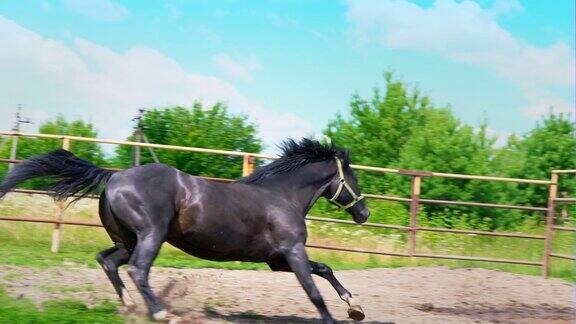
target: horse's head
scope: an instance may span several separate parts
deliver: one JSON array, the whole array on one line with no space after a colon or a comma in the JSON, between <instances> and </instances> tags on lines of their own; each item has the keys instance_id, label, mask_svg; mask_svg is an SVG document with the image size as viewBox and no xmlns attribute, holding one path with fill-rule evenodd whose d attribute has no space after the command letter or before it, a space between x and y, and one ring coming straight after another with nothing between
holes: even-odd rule
<instances>
[{"instance_id":1,"label":"horse's head","mask_svg":"<svg viewBox=\"0 0 576 324\"><path fill-rule=\"evenodd\" d=\"M355 222L360 224L366 222L370 214L370 212L366 205L364 198L359 189L357 178L354 173L349 164L349 151L347 150L336 155L334 163L336 167L336 172L334 177L324 192L324 196L334 204L351 214Z\"/></svg>"}]
</instances>

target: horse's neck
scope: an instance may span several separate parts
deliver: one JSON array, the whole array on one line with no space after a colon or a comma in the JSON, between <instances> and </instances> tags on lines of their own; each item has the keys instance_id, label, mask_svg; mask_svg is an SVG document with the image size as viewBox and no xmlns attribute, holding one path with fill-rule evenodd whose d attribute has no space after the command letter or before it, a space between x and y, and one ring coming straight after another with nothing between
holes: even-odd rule
<instances>
[{"instance_id":1,"label":"horse's neck","mask_svg":"<svg viewBox=\"0 0 576 324\"><path fill-rule=\"evenodd\" d=\"M273 190L277 190L282 194L289 195L292 200L297 204L305 215L313 205L320 197L323 191L335 175L336 170L331 170L332 168L326 165L310 164L288 173L274 176L263 183L264 186L268 186Z\"/></svg>"}]
</instances>

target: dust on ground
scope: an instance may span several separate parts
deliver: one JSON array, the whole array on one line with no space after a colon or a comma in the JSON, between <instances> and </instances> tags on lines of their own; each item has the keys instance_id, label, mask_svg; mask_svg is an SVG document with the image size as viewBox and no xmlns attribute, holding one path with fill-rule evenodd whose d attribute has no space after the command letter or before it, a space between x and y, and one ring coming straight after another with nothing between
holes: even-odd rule
<instances>
[{"instance_id":1,"label":"dust on ground","mask_svg":"<svg viewBox=\"0 0 576 324\"><path fill-rule=\"evenodd\" d=\"M444 267L416 267L408 268L337 271L336 275L346 288L353 293L362 306L366 314L365 323L574 323L574 292L573 285L563 280L521 275L482 269L451 269ZM197 323L318 323L320 318L292 273L266 271L203 269L183 269L153 268L151 275L151 285L168 305L170 309L188 322ZM0 266L0 283L12 297L29 298L40 306L43 301L57 299L78 299L90 306L98 304L106 299L117 300L115 293L102 270L68 266L44 269L14 266ZM321 278L314 278L330 310L338 321L353 322L347 318L347 307L327 281ZM120 273L132 295L139 303L135 312L127 315L127 322L145 322L146 310L139 295L124 270Z\"/></svg>"}]
</instances>

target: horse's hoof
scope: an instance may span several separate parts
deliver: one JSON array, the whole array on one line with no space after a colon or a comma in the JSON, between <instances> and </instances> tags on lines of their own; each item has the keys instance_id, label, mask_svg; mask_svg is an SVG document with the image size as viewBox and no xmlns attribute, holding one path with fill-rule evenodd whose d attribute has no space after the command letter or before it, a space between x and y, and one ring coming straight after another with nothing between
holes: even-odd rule
<instances>
[{"instance_id":1,"label":"horse's hoof","mask_svg":"<svg viewBox=\"0 0 576 324\"><path fill-rule=\"evenodd\" d=\"M180 323L182 319L178 316L167 312L166 310L163 310L153 314L152 316L155 321L167 323L169 324L173 324Z\"/></svg>"},{"instance_id":2,"label":"horse's hoof","mask_svg":"<svg viewBox=\"0 0 576 324\"><path fill-rule=\"evenodd\" d=\"M360 305L353 305L349 307L348 312L348 316L352 319L356 321L362 321L365 317L364 311L363 310Z\"/></svg>"}]
</instances>

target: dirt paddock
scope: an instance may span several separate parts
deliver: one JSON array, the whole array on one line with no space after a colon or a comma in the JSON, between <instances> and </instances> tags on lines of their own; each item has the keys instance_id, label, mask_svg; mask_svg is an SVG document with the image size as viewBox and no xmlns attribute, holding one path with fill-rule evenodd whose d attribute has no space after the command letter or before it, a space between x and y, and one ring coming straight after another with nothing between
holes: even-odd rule
<instances>
[{"instance_id":1,"label":"dirt paddock","mask_svg":"<svg viewBox=\"0 0 576 324\"><path fill-rule=\"evenodd\" d=\"M443 267L377 269L357 271L337 271L337 277L357 298L366 313L364 322L373 323L574 323L574 292L573 285L562 280L520 275L481 269L451 269ZM151 277L151 284L174 312L190 323L220 323L224 322L245 323L318 323L317 312L300 287L293 274L262 271L202 269L176 269L154 268ZM100 269L68 267L43 269L9 266L0 266L0 282L11 296L28 298L39 304L46 300L71 298L81 300L90 306L107 299L117 300L113 289ZM340 300L331 286L322 278L315 278L331 312L340 321L348 321L345 303ZM138 297L139 304L137 310L127 316L129 322L144 322L145 310L135 289L123 270L122 275L133 297Z\"/></svg>"}]
</instances>

